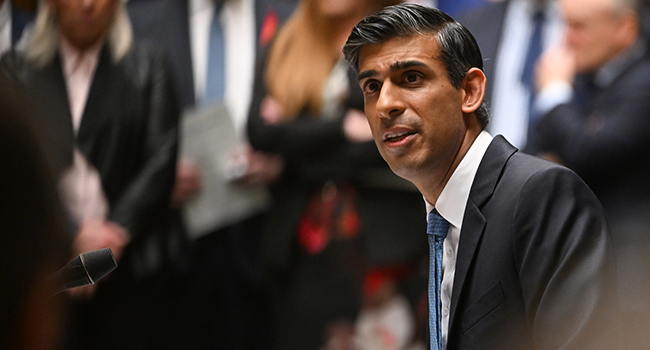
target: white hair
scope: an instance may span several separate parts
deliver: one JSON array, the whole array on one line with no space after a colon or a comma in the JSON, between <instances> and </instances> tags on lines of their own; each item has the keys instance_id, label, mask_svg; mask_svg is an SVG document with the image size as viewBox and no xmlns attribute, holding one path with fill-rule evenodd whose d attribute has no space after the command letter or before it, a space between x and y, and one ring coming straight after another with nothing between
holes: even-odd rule
<instances>
[{"instance_id":1,"label":"white hair","mask_svg":"<svg viewBox=\"0 0 650 350\"><path fill-rule=\"evenodd\" d=\"M61 33L58 27L58 22L57 15L47 0L40 0L38 12L32 32L22 48L27 58L39 67L46 66L54 57L58 48ZM130 21L123 2L118 0L117 10L108 33L107 40L113 62L119 62L131 48L133 41L133 33Z\"/></svg>"}]
</instances>

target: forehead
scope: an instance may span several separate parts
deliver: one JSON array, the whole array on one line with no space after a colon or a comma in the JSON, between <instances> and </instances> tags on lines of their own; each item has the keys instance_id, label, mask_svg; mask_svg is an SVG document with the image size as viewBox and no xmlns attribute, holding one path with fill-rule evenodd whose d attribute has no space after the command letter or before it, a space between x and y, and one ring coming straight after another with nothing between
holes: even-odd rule
<instances>
[{"instance_id":1,"label":"forehead","mask_svg":"<svg viewBox=\"0 0 650 350\"><path fill-rule=\"evenodd\" d=\"M428 34L424 35L417 35L406 37L399 37L393 38L381 43L364 45L361 49L359 55L359 71L374 70L379 71L383 69L387 69L396 62L411 61L419 61L424 62L435 61L439 62L440 50L435 34Z\"/></svg>"},{"instance_id":2,"label":"forehead","mask_svg":"<svg viewBox=\"0 0 650 350\"><path fill-rule=\"evenodd\" d=\"M611 13L613 8L611 0L560 0L560 6L565 17L570 20L583 21L589 20L595 17Z\"/></svg>"}]
</instances>

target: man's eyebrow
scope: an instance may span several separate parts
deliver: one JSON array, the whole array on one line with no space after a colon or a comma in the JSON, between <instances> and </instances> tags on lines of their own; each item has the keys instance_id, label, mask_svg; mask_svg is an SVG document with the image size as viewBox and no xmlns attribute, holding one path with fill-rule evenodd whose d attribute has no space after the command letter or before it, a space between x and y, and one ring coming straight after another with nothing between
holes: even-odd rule
<instances>
[{"instance_id":1,"label":"man's eyebrow","mask_svg":"<svg viewBox=\"0 0 650 350\"><path fill-rule=\"evenodd\" d=\"M410 61L397 61L393 63L390 67L391 71L395 71L409 68L417 66L426 66L426 64L422 62L413 60L408 60Z\"/></svg>"},{"instance_id":2,"label":"man's eyebrow","mask_svg":"<svg viewBox=\"0 0 650 350\"><path fill-rule=\"evenodd\" d=\"M367 78L378 75L378 72L375 70L368 70L361 72L358 76L358 81L360 81L366 78Z\"/></svg>"},{"instance_id":3,"label":"man's eyebrow","mask_svg":"<svg viewBox=\"0 0 650 350\"><path fill-rule=\"evenodd\" d=\"M407 61L397 61L390 65L390 71L396 71L413 67L420 66L428 66L424 63L419 61L411 60ZM375 70L362 71L358 76L358 82L366 78L372 77L378 75L378 72Z\"/></svg>"}]
</instances>

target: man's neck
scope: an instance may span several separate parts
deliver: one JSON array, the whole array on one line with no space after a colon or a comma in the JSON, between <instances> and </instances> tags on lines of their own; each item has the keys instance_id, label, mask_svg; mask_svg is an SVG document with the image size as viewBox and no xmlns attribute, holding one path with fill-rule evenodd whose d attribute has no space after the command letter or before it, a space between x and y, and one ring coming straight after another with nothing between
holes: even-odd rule
<instances>
[{"instance_id":1,"label":"man's neck","mask_svg":"<svg viewBox=\"0 0 650 350\"><path fill-rule=\"evenodd\" d=\"M473 125L468 128L455 156L449 167L442 176L431 176L431 174L421 183L416 185L427 201L435 206L436 202L453 174L473 144L476 139L483 129L477 125Z\"/></svg>"}]
</instances>

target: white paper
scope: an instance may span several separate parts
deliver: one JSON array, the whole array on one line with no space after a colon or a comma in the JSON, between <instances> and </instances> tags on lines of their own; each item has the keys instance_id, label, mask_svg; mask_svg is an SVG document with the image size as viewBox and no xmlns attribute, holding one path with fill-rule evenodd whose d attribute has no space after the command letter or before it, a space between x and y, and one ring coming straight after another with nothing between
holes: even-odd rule
<instances>
[{"instance_id":1,"label":"white paper","mask_svg":"<svg viewBox=\"0 0 650 350\"><path fill-rule=\"evenodd\" d=\"M246 145L236 132L227 110L223 104L214 104L187 111L184 115L181 124L181 132L180 155L197 163L201 170L202 188L198 196L187 202L183 209L183 215L190 238L195 239L222 227L232 224L261 211L267 207L270 201L270 196L266 188L243 186L233 183L232 179L241 175L245 170L246 165L235 161L233 154Z\"/></svg>"}]
</instances>

